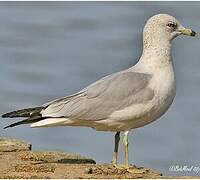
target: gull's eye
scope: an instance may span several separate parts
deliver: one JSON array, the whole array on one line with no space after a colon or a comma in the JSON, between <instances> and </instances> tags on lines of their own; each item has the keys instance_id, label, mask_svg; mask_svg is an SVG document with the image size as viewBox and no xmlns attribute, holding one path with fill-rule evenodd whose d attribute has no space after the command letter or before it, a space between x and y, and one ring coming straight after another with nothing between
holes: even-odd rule
<instances>
[{"instance_id":1,"label":"gull's eye","mask_svg":"<svg viewBox=\"0 0 200 180\"><path fill-rule=\"evenodd\" d=\"M175 29L177 26L177 24L172 22L171 22L166 25L169 27Z\"/></svg>"}]
</instances>

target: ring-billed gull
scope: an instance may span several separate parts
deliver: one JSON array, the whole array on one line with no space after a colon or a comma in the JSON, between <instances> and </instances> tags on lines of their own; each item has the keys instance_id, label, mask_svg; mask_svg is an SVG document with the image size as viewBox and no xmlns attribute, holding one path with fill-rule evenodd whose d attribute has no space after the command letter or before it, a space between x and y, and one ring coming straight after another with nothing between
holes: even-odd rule
<instances>
[{"instance_id":1,"label":"ring-billed gull","mask_svg":"<svg viewBox=\"0 0 200 180\"><path fill-rule=\"evenodd\" d=\"M175 81L173 65L171 54L171 43L174 38L182 34L184 35L195 36L196 34L193 30L184 28L174 17L166 14L159 14L150 18L145 25L143 32L143 53L137 64L130 68L107 76L90 85L79 92L72 95L55 100L38 107L24 109L4 114L2 117L26 117L27 119L17 122L4 128L13 127L22 124L27 124L31 123L31 127L71 126L83 126L95 128L96 130L103 131L111 131L116 132L114 154L112 162L117 168L118 147L120 139L120 132L123 131L125 132L123 144L124 146L124 164L125 168L129 169L128 156L128 132L132 129L144 126L154 121L164 114L171 104L175 96Z\"/></svg>"}]
</instances>

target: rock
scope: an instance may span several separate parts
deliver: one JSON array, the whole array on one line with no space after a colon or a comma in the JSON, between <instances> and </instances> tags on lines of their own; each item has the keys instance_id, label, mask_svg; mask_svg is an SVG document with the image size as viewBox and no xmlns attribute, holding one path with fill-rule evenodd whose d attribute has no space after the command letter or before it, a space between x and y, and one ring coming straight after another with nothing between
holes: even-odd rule
<instances>
[{"instance_id":1,"label":"rock","mask_svg":"<svg viewBox=\"0 0 200 180\"><path fill-rule=\"evenodd\" d=\"M31 144L23 142L23 141L11 138L1 137L0 138L0 152L9 152L24 151L30 151L31 149Z\"/></svg>"},{"instance_id":2,"label":"rock","mask_svg":"<svg viewBox=\"0 0 200 180\"><path fill-rule=\"evenodd\" d=\"M32 172L41 173L54 172L56 167L56 165L54 164L50 164L46 163L48 164L37 164L33 165L31 164L26 164L18 165L14 166L14 171L17 172L29 172L34 173Z\"/></svg>"},{"instance_id":3,"label":"rock","mask_svg":"<svg viewBox=\"0 0 200 180\"><path fill-rule=\"evenodd\" d=\"M31 145L27 143L15 139L5 138L0 138L0 179L38 179L61 179L65 178L74 179L96 179L94 178L103 179L119 179L126 178L124 179L147 178L151 179L156 178L174 178L172 177L165 177L159 172L142 167L138 167L133 165L131 169L132 173L128 172L129 171L123 169L121 170L114 167L110 164L97 164L93 159L89 158L73 153L50 151L31 151ZM188 177L191 179L195 177ZM175 177L178 178L183 178L183 177Z\"/></svg>"},{"instance_id":4,"label":"rock","mask_svg":"<svg viewBox=\"0 0 200 180\"><path fill-rule=\"evenodd\" d=\"M73 153L60 152L50 151L43 152L39 151L32 151L30 152L26 151L24 152L20 152L19 157L24 161L36 161L34 162L40 161L46 163L51 163L68 164L96 164L96 163L93 159L89 158L87 158L83 156Z\"/></svg>"},{"instance_id":5,"label":"rock","mask_svg":"<svg viewBox=\"0 0 200 180\"><path fill-rule=\"evenodd\" d=\"M88 166L85 170L85 173L88 174L92 174L93 172L93 170L90 166L88 169Z\"/></svg>"}]
</instances>

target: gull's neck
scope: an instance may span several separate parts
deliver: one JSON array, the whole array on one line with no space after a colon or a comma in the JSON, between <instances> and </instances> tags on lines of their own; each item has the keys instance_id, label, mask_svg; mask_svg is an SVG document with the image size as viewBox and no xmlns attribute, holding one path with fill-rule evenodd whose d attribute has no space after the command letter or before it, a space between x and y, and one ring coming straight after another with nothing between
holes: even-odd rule
<instances>
[{"instance_id":1,"label":"gull's neck","mask_svg":"<svg viewBox=\"0 0 200 180\"><path fill-rule=\"evenodd\" d=\"M144 41L143 44L143 52L138 62L135 66L131 67L134 69L142 70L148 72L153 72L157 69L159 69L168 68L168 67L173 69L173 66L171 52L171 42L161 40L163 41L153 42L150 44L149 44Z\"/></svg>"}]
</instances>

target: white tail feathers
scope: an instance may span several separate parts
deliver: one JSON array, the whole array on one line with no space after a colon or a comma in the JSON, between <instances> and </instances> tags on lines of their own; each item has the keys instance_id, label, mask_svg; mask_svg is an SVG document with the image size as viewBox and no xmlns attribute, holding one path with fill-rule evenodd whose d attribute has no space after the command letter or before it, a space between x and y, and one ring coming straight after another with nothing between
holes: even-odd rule
<instances>
[{"instance_id":1,"label":"white tail feathers","mask_svg":"<svg viewBox=\"0 0 200 180\"><path fill-rule=\"evenodd\" d=\"M37 127L48 127L61 126L68 123L66 122L70 122L69 123L72 121L66 118L48 118L43 120L42 120L32 124L31 125L30 127L34 128Z\"/></svg>"}]
</instances>

